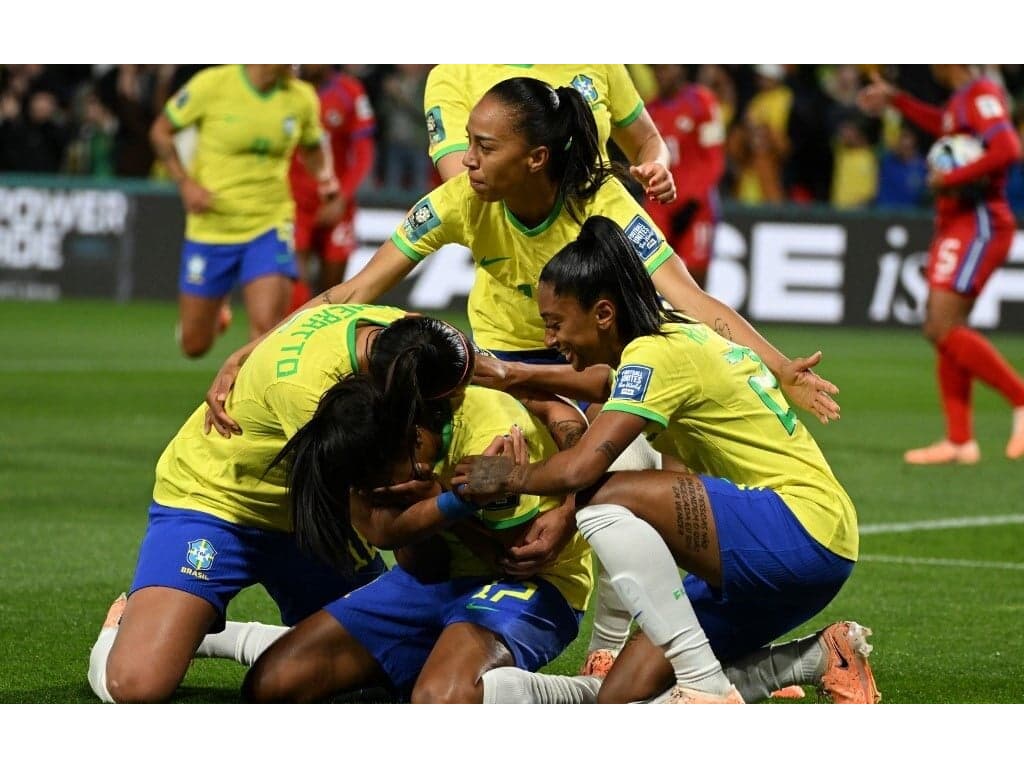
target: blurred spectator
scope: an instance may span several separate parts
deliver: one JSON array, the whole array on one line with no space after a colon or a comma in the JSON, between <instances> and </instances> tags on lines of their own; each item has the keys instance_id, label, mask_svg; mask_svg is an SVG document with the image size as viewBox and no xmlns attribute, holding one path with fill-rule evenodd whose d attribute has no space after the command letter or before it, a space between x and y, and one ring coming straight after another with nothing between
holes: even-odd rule
<instances>
[{"instance_id":1,"label":"blurred spectator","mask_svg":"<svg viewBox=\"0 0 1024 768\"><path fill-rule=\"evenodd\" d=\"M832 101L819 85L817 67L809 65L797 65L788 80L793 93L793 98L786 130L790 152L783 165L783 184L788 200L802 203L817 202L824 203L828 201L831 192L833 160L833 134L827 122L827 114Z\"/></svg>"},{"instance_id":2,"label":"blurred spectator","mask_svg":"<svg viewBox=\"0 0 1024 768\"><path fill-rule=\"evenodd\" d=\"M742 202L753 204L782 202L784 198L782 175L783 162L789 155L788 121L793 100L793 92L785 83L785 67L781 65L762 65L754 67L757 77L757 91L746 106L741 123L735 127L729 138L728 151L736 166L735 195Z\"/></svg>"},{"instance_id":3,"label":"blurred spectator","mask_svg":"<svg viewBox=\"0 0 1024 768\"><path fill-rule=\"evenodd\" d=\"M151 175L155 157L148 135L150 125L164 103L156 101L158 76L157 65L120 64L108 71L97 82L97 94L117 120L117 132L115 137L114 158L117 175L129 177L147 177Z\"/></svg>"},{"instance_id":4,"label":"blurred spectator","mask_svg":"<svg viewBox=\"0 0 1024 768\"><path fill-rule=\"evenodd\" d=\"M116 175L114 156L115 137L118 126L117 120L99 99L91 85L87 85L80 92L76 102L76 108L73 112L79 124L78 130L68 146L63 169L68 173L100 177L110 177Z\"/></svg>"},{"instance_id":5,"label":"blurred spectator","mask_svg":"<svg viewBox=\"0 0 1024 768\"><path fill-rule=\"evenodd\" d=\"M0 144L3 154L0 169L11 171L46 173L58 173L62 167L65 148L70 138L55 94L46 90L37 90L28 94L24 100L19 100L17 91L9 91L0 96Z\"/></svg>"},{"instance_id":6,"label":"blurred spectator","mask_svg":"<svg viewBox=\"0 0 1024 768\"><path fill-rule=\"evenodd\" d=\"M878 195L876 199L876 205L881 208L915 207L927 204L928 192L926 183L928 170L925 158L919 146L918 134L908 126L902 126L895 148L883 150L880 162Z\"/></svg>"},{"instance_id":7,"label":"blurred spectator","mask_svg":"<svg viewBox=\"0 0 1024 768\"><path fill-rule=\"evenodd\" d=\"M426 157L427 142L423 127L423 100L429 66L420 64L399 64L383 81L379 108L382 115L382 132L385 166L385 185L390 188L401 188L409 190L418 196L428 190L429 169Z\"/></svg>"},{"instance_id":8,"label":"blurred spectator","mask_svg":"<svg viewBox=\"0 0 1024 768\"><path fill-rule=\"evenodd\" d=\"M727 130L732 124L737 112L737 97L736 86L726 66L715 64L703 64L698 68L697 82L706 87L714 94L718 103L723 124Z\"/></svg>"},{"instance_id":9,"label":"blurred spectator","mask_svg":"<svg viewBox=\"0 0 1024 768\"><path fill-rule=\"evenodd\" d=\"M865 207L875 199L878 187L878 163L874 150L869 141L864 121L855 114L851 114L840 121L836 129L836 139L834 167L830 203L837 208L852 208Z\"/></svg>"}]
</instances>

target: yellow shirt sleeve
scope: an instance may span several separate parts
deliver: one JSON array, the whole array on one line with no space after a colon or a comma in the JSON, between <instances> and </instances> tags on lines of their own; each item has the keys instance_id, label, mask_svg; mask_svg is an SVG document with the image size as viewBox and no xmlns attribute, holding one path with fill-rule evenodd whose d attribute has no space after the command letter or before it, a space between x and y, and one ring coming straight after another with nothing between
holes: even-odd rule
<instances>
[{"instance_id":1,"label":"yellow shirt sleeve","mask_svg":"<svg viewBox=\"0 0 1024 768\"><path fill-rule=\"evenodd\" d=\"M636 120L644 109L644 104L625 64L608 65L609 97L609 103L613 125L620 128L628 126Z\"/></svg>"},{"instance_id":2,"label":"yellow shirt sleeve","mask_svg":"<svg viewBox=\"0 0 1024 768\"><path fill-rule=\"evenodd\" d=\"M700 379L693 363L686 354L679 354L679 349L671 350L667 338L658 336L636 338L623 351L620 364L614 375L611 395L602 410L631 413L656 424L662 429L668 426L676 413L698 398L701 390Z\"/></svg>"},{"instance_id":3,"label":"yellow shirt sleeve","mask_svg":"<svg viewBox=\"0 0 1024 768\"><path fill-rule=\"evenodd\" d=\"M468 103L467 94L470 87L462 65L438 64L428 74L424 97L424 111L429 143L429 156L435 164L443 157L451 153L469 149L465 131L472 105Z\"/></svg>"},{"instance_id":4,"label":"yellow shirt sleeve","mask_svg":"<svg viewBox=\"0 0 1024 768\"><path fill-rule=\"evenodd\" d=\"M211 97L216 91L216 80L219 76L218 68L208 68L197 73L168 100L165 106L165 113L176 129L181 129L200 121L205 113Z\"/></svg>"},{"instance_id":5,"label":"yellow shirt sleeve","mask_svg":"<svg viewBox=\"0 0 1024 768\"><path fill-rule=\"evenodd\" d=\"M302 81L297 84L303 86L302 91L304 97L302 117L302 126L299 141L300 146L309 147L319 145L322 139L323 133L319 117L320 105L319 98L315 90Z\"/></svg>"},{"instance_id":6,"label":"yellow shirt sleeve","mask_svg":"<svg viewBox=\"0 0 1024 768\"><path fill-rule=\"evenodd\" d=\"M416 203L392 235L391 240L411 261L418 262L445 245L455 243L468 245L464 225L460 191L469 184L466 174L459 174L436 188Z\"/></svg>"}]
</instances>

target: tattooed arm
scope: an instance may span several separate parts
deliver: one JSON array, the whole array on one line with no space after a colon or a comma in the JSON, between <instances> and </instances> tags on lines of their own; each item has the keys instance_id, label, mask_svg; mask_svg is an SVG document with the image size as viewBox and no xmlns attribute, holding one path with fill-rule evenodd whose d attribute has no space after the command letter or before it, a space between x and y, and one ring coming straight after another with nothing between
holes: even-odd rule
<instances>
[{"instance_id":1,"label":"tattooed arm","mask_svg":"<svg viewBox=\"0 0 1024 768\"><path fill-rule=\"evenodd\" d=\"M669 258L652 275L655 286L673 307L712 328L722 337L753 350L776 377L788 399L798 406L810 412L824 424L839 418L840 407L832 397L840 391L833 383L820 377L811 370L821 359L820 351L808 357L790 359L771 344L749 323L732 308L703 291L694 281L679 258Z\"/></svg>"},{"instance_id":2,"label":"tattooed arm","mask_svg":"<svg viewBox=\"0 0 1024 768\"><path fill-rule=\"evenodd\" d=\"M586 488L601 478L618 455L642 432L646 422L642 417L619 411L602 411L575 446L534 464L529 463L522 434L514 428L512 432L513 453L490 457L467 457L457 467L453 484L456 488L466 483L465 492L471 494L513 493L524 492L546 495L563 495Z\"/></svg>"},{"instance_id":3,"label":"tattooed arm","mask_svg":"<svg viewBox=\"0 0 1024 768\"><path fill-rule=\"evenodd\" d=\"M586 418L578 409L561 399L550 394L538 392L523 392L517 398L536 416L546 425L560 451L570 448L577 444L587 428Z\"/></svg>"}]
</instances>

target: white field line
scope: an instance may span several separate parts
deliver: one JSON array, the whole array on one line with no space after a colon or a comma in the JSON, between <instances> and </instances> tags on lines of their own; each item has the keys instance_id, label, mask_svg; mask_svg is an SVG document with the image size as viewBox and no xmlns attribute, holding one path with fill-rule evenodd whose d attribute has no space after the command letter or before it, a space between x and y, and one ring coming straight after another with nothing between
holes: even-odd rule
<instances>
[{"instance_id":1,"label":"white field line","mask_svg":"<svg viewBox=\"0 0 1024 768\"><path fill-rule=\"evenodd\" d=\"M860 527L860 534L900 533L924 530L937 530L1024 524L1024 515L1000 515L926 520L898 523L869 524ZM975 568L994 570L1024 571L1024 563L981 561L958 559L913 557L865 554L858 559L862 562L871 562L908 565Z\"/></svg>"},{"instance_id":2,"label":"white field line","mask_svg":"<svg viewBox=\"0 0 1024 768\"><path fill-rule=\"evenodd\" d=\"M892 523L869 524L860 526L859 531L861 535L869 535L883 533L899 533L916 531L982 527L1004 525L1015 525L1024 524L1024 515L1001 515L999 516L987 516L952 518Z\"/></svg>"},{"instance_id":3,"label":"white field line","mask_svg":"<svg viewBox=\"0 0 1024 768\"><path fill-rule=\"evenodd\" d=\"M872 562L892 564L909 565L977 568L989 570L999 570L1024 571L1024 563L963 560L959 559L929 558L877 555L863 555L859 557L859 562Z\"/></svg>"}]
</instances>

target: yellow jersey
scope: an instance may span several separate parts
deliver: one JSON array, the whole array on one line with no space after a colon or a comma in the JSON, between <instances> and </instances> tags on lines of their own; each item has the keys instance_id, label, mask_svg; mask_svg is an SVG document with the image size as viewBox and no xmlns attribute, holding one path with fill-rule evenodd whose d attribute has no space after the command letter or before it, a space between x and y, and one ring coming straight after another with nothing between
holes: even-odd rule
<instances>
[{"instance_id":1,"label":"yellow jersey","mask_svg":"<svg viewBox=\"0 0 1024 768\"><path fill-rule=\"evenodd\" d=\"M456 467L463 457L482 454L496 436L506 434L514 423L524 430L531 461L538 461L557 453L557 448L548 430L517 400L505 392L470 385L454 404L452 420L444 435L444 454L433 469L445 486L449 486ZM563 550L556 561L544 569L539 575L556 587L576 610L584 611L593 583L591 551L584 538L577 532ZM477 518L489 530L506 530L525 524L537 516L560 505L559 498L524 494L518 494L488 505L477 513ZM452 533L443 533L451 554L450 577L490 575L494 572Z\"/></svg>"},{"instance_id":2,"label":"yellow jersey","mask_svg":"<svg viewBox=\"0 0 1024 768\"><path fill-rule=\"evenodd\" d=\"M177 130L195 124L199 130L191 175L199 184L212 192L212 206L206 213L186 215L186 238L206 243L225 244L246 242L273 228L283 228L294 219L294 205L288 181L288 169L296 145L315 146L319 144L322 130L319 119L319 100L314 87L293 77L266 92L258 91L249 80L244 65L222 65L200 70L165 105L165 114Z\"/></svg>"},{"instance_id":3,"label":"yellow jersey","mask_svg":"<svg viewBox=\"0 0 1024 768\"><path fill-rule=\"evenodd\" d=\"M784 500L810 535L834 554L856 561L859 544L856 510L805 426L799 422L778 388L776 380L752 350L729 342L701 323L662 325L663 335L644 336L631 341L623 351L618 368L613 372L612 393L602 410L632 413L647 420L646 433L656 449L676 456L693 471L725 479L744 486L771 488Z\"/></svg>"},{"instance_id":4,"label":"yellow jersey","mask_svg":"<svg viewBox=\"0 0 1024 768\"><path fill-rule=\"evenodd\" d=\"M153 498L158 504L204 512L236 524L280 531L292 531L286 485L286 469L279 465L267 473L267 468L287 442L312 416L324 392L342 378L359 370L354 337L358 325L386 326L408 314L403 309L361 305L330 305L303 311L258 344L241 369L225 406L242 428L242 434L225 439L214 431L204 434L205 403L198 407L171 441L158 460ZM366 544L366 555L375 551Z\"/></svg>"},{"instance_id":5,"label":"yellow jersey","mask_svg":"<svg viewBox=\"0 0 1024 768\"><path fill-rule=\"evenodd\" d=\"M607 160L607 143L613 126L624 127L635 121L643 111L644 104L625 66L621 64L438 64L433 67L428 75L424 99L424 107L429 143L429 154L435 164L448 153L468 150L466 130L470 111L491 87L504 80L519 77L530 77L541 80L554 87L573 86L592 109L597 126L602 156Z\"/></svg>"},{"instance_id":6,"label":"yellow jersey","mask_svg":"<svg viewBox=\"0 0 1024 768\"><path fill-rule=\"evenodd\" d=\"M487 350L522 351L544 348L544 329L534 297L541 271L554 254L578 236L581 227L559 200L546 220L532 229L520 223L503 202L484 203L473 191L467 174L458 174L418 201L390 240L415 263L447 244L458 243L470 248L476 266L474 283L468 299L468 315L476 343ZM594 215L604 215L621 226L651 275L675 253L649 216L616 178L603 184L580 212L580 222Z\"/></svg>"}]
</instances>

